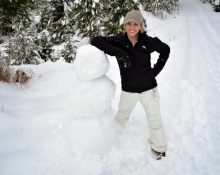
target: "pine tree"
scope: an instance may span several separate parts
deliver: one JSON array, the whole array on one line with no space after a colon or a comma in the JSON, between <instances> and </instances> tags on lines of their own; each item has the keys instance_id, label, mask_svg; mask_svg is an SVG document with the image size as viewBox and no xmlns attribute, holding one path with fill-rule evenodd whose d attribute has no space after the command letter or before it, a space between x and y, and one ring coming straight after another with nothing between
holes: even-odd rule
<instances>
[{"instance_id":1,"label":"pine tree","mask_svg":"<svg viewBox=\"0 0 220 175\"><path fill-rule=\"evenodd\" d=\"M44 16L44 8L48 10L49 8L48 4L46 4L47 0L42 0L35 4L36 8L34 10L26 12L26 14L25 18L21 18L20 15L18 15L12 19L13 25L14 33L6 47L6 51L8 59L10 59L10 64L38 64L43 61L42 60L46 61L50 59L51 48L52 44L51 45L49 33L45 28L47 27L49 19L45 20ZM35 22L34 20L36 12L39 15L41 20L39 22ZM42 11L39 11L39 9L43 9Z\"/></svg>"},{"instance_id":2,"label":"pine tree","mask_svg":"<svg viewBox=\"0 0 220 175\"><path fill-rule=\"evenodd\" d=\"M91 38L96 35L98 35L101 33L101 29L100 24L101 24L102 14L100 10L99 10L101 7L101 3L97 2L93 0L79 0L76 2L74 2L71 13L75 20L75 28L77 31L78 35L79 35L82 37L87 37Z\"/></svg>"},{"instance_id":3,"label":"pine tree","mask_svg":"<svg viewBox=\"0 0 220 175\"><path fill-rule=\"evenodd\" d=\"M48 12L51 14L50 23L47 29L50 33L51 37L51 42L55 44L60 44L64 42L65 41L63 37L63 33L65 26L66 25L62 23L62 19L63 20L65 15L64 10L64 4L63 0L51 0L50 3L51 10Z\"/></svg>"},{"instance_id":4,"label":"pine tree","mask_svg":"<svg viewBox=\"0 0 220 175\"><path fill-rule=\"evenodd\" d=\"M19 31L11 38L6 46L6 51L7 55L5 58L5 59L10 61L10 64L16 65L25 64L38 64L41 62L41 58L39 54L38 47L35 42L36 34L36 30L33 25L30 28L30 26L27 28Z\"/></svg>"},{"instance_id":5,"label":"pine tree","mask_svg":"<svg viewBox=\"0 0 220 175\"><path fill-rule=\"evenodd\" d=\"M74 59L76 51L75 40L72 39L76 31L71 29L73 25L72 20L73 16L68 16L64 9L64 4L67 8L71 1L67 0L40 0L35 2L34 7L36 8L20 13L22 14L26 14L26 16L22 18L20 14L10 19L14 23L10 27L14 29L14 33L6 46L6 54L5 59L9 60L11 64L38 64L44 61L50 60L55 61L63 57L67 62L71 62ZM59 45L64 47L59 54L55 54L54 48Z\"/></svg>"},{"instance_id":6,"label":"pine tree","mask_svg":"<svg viewBox=\"0 0 220 175\"><path fill-rule=\"evenodd\" d=\"M75 58L77 47L75 44L75 43L79 42L77 41L72 42L70 39L66 41L64 47L64 48L61 52L62 59L63 57L65 61L71 63L69 62L73 62Z\"/></svg>"},{"instance_id":7,"label":"pine tree","mask_svg":"<svg viewBox=\"0 0 220 175\"><path fill-rule=\"evenodd\" d=\"M12 26L15 23L13 22L23 21L23 25L28 25L27 21L28 20L28 16L28 12L32 9L34 8L34 1L32 0L18 0L20 1L14 0L1 0L0 3L0 23L1 27L0 30L0 34L5 35L9 34L14 31L14 30ZM27 19L27 20L25 20L23 19Z\"/></svg>"},{"instance_id":8,"label":"pine tree","mask_svg":"<svg viewBox=\"0 0 220 175\"><path fill-rule=\"evenodd\" d=\"M140 0L140 2L143 6L145 10L151 12L155 15L159 15L163 18L164 17L163 14L165 12L170 13L177 8L178 8L178 0Z\"/></svg>"},{"instance_id":9,"label":"pine tree","mask_svg":"<svg viewBox=\"0 0 220 175\"><path fill-rule=\"evenodd\" d=\"M149 11L147 12L152 12L153 11L152 7L151 3L152 5L153 0L139 0L140 4L143 6L144 10Z\"/></svg>"},{"instance_id":10,"label":"pine tree","mask_svg":"<svg viewBox=\"0 0 220 175\"><path fill-rule=\"evenodd\" d=\"M154 14L158 14L164 11L169 13L173 10L174 10L177 5L177 0L155 0L152 4L153 8L153 12Z\"/></svg>"},{"instance_id":11,"label":"pine tree","mask_svg":"<svg viewBox=\"0 0 220 175\"><path fill-rule=\"evenodd\" d=\"M40 48L40 54L42 59L46 61L48 60L55 61L61 58L62 57L68 62L69 62L74 59L76 47L71 43L70 42L76 31L72 29L73 23L72 19L76 18L75 17L71 15L70 11L66 10L65 12L64 6L70 6L70 2L66 0L67 1L61 0L49 0L51 1L47 1L47 5L44 3L41 4L41 20L38 27L39 36L37 41L38 43L37 44ZM61 45L64 47L62 50L54 52L55 51L54 47L59 46Z\"/></svg>"},{"instance_id":12,"label":"pine tree","mask_svg":"<svg viewBox=\"0 0 220 175\"><path fill-rule=\"evenodd\" d=\"M40 21L36 24L37 26L37 34L36 45L38 46L39 50L39 54L42 60L43 59L45 61L49 60L53 60L52 55L51 55L53 51L52 46L55 44L51 41L57 41L55 32L57 28L57 27L55 24L54 19L56 19L56 14L54 17L54 10L55 12L53 5L54 1L42 0L40 0L38 3L38 9L37 9L40 16Z\"/></svg>"},{"instance_id":13,"label":"pine tree","mask_svg":"<svg viewBox=\"0 0 220 175\"><path fill-rule=\"evenodd\" d=\"M208 3L212 4L213 8L215 12L220 12L220 0L201 0L202 3Z\"/></svg>"},{"instance_id":14,"label":"pine tree","mask_svg":"<svg viewBox=\"0 0 220 175\"><path fill-rule=\"evenodd\" d=\"M214 7L214 11L216 12L220 12L220 0L215 0Z\"/></svg>"},{"instance_id":15,"label":"pine tree","mask_svg":"<svg viewBox=\"0 0 220 175\"><path fill-rule=\"evenodd\" d=\"M10 18L9 18L13 25L9 25L13 30L13 32L7 45L6 44L6 49L5 53L7 53L5 57L5 59L9 60L10 64L12 64L35 63L33 64L39 63L39 56L37 52L37 47L36 47L34 39L36 35L36 29L30 16L32 10L34 5L33 1L27 1L22 0L24 1L12 1L13 5L11 3L10 9L16 9L16 6L19 10L15 12L12 13Z\"/></svg>"}]
</instances>

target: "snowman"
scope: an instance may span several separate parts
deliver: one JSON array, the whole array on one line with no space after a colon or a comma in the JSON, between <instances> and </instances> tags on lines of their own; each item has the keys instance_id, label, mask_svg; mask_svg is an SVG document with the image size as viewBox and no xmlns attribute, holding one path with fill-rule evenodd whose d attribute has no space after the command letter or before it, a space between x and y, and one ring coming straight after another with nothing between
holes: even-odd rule
<instances>
[{"instance_id":1,"label":"snowman","mask_svg":"<svg viewBox=\"0 0 220 175\"><path fill-rule=\"evenodd\" d=\"M111 104L115 93L115 84L105 75L109 68L109 63L107 58L105 54L101 51L92 45L88 44L80 47L77 51L76 58L74 64L74 68L77 78L69 96L69 107L70 113L67 118L64 124L68 144L72 151L72 153L78 153L80 152L85 154L100 155L104 154L110 149L114 139L114 128L113 130L114 123L113 116L113 112Z\"/></svg>"}]
</instances>

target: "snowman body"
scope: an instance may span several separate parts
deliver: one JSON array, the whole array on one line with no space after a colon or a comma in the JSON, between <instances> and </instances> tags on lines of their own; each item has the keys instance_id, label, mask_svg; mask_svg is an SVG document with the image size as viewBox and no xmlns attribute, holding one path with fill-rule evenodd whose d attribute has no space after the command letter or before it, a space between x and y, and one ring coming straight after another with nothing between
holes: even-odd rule
<instances>
[{"instance_id":1,"label":"snowman body","mask_svg":"<svg viewBox=\"0 0 220 175\"><path fill-rule=\"evenodd\" d=\"M112 99L114 96L115 90L115 86L113 82L105 75L109 67L109 63L105 54L101 51L95 47L90 45L85 45L80 47L77 51L76 58L74 64L74 69L77 76L77 79L74 84L72 91L70 95L70 113L65 123L66 133L68 144L74 153L77 152L82 152L88 154L103 154L110 149L114 138L113 125L113 111L111 105Z\"/></svg>"}]
</instances>

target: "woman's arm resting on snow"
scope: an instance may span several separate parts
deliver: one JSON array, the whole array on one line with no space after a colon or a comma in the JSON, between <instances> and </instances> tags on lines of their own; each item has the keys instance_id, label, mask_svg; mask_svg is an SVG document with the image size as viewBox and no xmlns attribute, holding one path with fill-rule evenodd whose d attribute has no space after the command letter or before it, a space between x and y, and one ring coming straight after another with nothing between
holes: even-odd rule
<instances>
[{"instance_id":1,"label":"woman's arm resting on snow","mask_svg":"<svg viewBox=\"0 0 220 175\"><path fill-rule=\"evenodd\" d=\"M125 68L129 68L131 66L131 62L129 57L127 53L121 49L117 47L118 43L117 38L116 36L107 37L99 36L97 37L95 37L91 40L91 44L99 49L103 51L107 54L111 56L116 56L117 60L120 62L122 62Z\"/></svg>"},{"instance_id":2,"label":"woman's arm resting on snow","mask_svg":"<svg viewBox=\"0 0 220 175\"><path fill-rule=\"evenodd\" d=\"M122 50L117 47L118 43L117 45L117 38L116 36L112 36L108 37L98 36L99 37L95 37L91 40L91 44L96 47L103 51L107 54L111 56L121 57L125 57L127 54Z\"/></svg>"}]
</instances>

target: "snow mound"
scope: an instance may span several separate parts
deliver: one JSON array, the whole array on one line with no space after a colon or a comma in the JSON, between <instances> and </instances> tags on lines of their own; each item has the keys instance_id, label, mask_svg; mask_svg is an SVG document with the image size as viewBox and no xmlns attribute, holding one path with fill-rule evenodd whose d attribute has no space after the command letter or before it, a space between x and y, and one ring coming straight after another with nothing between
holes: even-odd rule
<instances>
[{"instance_id":1,"label":"snow mound","mask_svg":"<svg viewBox=\"0 0 220 175\"><path fill-rule=\"evenodd\" d=\"M74 68L78 79L87 80L95 79L103 75L108 71L109 67L109 63L107 58L105 54L100 50L94 46L88 44L83 46L82 46L77 50L76 57L74 64ZM89 52L89 57L88 55Z\"/></svg>"},{"instance_id":2,"label":"snow mound","mask_svg":"<svg viewBox=\"0 0 220 175\"><path fill-rule=\"evenodd\" d=\"M107 113L103 115L101 119L99 118L76 118L71 120L70 118L68 121L68 126L70 127L65 127L66 133L66 137L69 148L69 149L73 154L80 153L78 152L84 153L87 155L99 156L104 155L109 151L114 143L115 139L115 132L112 130L113 126L113 121L110 115L112 115L108 110Z\"/></svg>"},{"instance_id":3,"label":"snow mound","mask_svg":"<svg viewBox=\"0 0 220 175\"><path fill-rule=\"evenodd\" d=\"M114 98L115 92L115 84L108 77L104 76L100 77L91 81L77 80L74 85L69 97L69 101L70 107L69 111L71 114L72 118L76 118L80 116L82 118L87 118L102 117L102 113L110 108L111 106L112 99Z\"/></svg>"}]
</instances>

